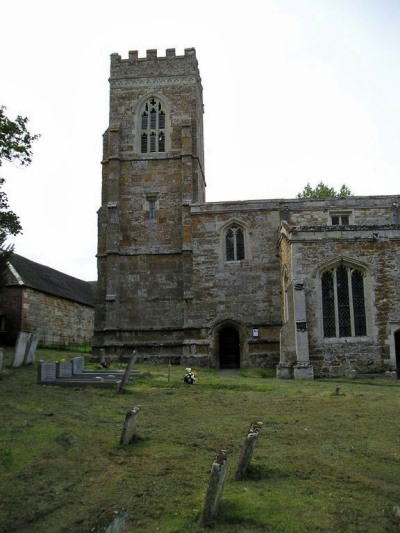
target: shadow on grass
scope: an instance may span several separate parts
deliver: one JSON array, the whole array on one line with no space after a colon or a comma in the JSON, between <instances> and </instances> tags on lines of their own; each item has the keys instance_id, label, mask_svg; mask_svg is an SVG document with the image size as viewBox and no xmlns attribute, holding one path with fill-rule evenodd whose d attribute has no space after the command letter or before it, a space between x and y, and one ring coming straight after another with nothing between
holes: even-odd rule
<instances>
[{"instance_id":1,"label":"shadow on grass","mask_svg":"<svg viewBox=\"0 0 400 533\"><path fill-rule=\"evenodd\" d=\"M245 527L247 531L256 532L260 531L265 533L267 531L265 522L257 517L248 506L237 501L223 500L219 506L218 514L213 522L207 528L219 532L233 532L238 531L243 532Z\"/></svg>"}]
</instances>

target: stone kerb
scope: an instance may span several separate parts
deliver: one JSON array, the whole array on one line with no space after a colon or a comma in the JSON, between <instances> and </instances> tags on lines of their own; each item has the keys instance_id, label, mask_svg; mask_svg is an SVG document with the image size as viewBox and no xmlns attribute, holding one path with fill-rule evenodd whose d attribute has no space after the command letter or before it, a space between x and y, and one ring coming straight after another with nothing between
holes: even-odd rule
<instances>
[{"instance_id":1,"label":"stone kerb","mask_svg":"<svg viewBox=\"0 0 400 533\"><path fill-rule=\"evenodd\" d=\"M24 364L26 351L27 351L28 344L30 337L30 333L24 332L19 332L17 338L12 366L14 368L20 367Z\"/></svg>"},{"instance_id":2,"label":"stone kerb","mask_svg":"<svg viewBox=\"0 0 400 533\"><path fill-rule=\"evenodd\" d=\"M223 490L225 480L228 469L228 459L226 450L221 450L212 465L210 474L209 483L204 503L202 515L199 523L203 526L210 525L217 514L219 505Z\"/></svg>"},{"instance_id":3,"label":"stone kerb","mask_svg":"<svg viewBox=\"0 0 400 533\"><path fill-rule=\"evenodd\" d=\"M257 440L261 430L262 424L261 422L253 422L250 427L248 431L239 461L235 476L235 481L241 481L246 479L251 460Z\"/></svg>"},{"instance_id":4,"label":"stone kerb","mask_svg":"<svg viewBox=\"0 0 400 533\"><path fill-rule=\"evenodd\" d=\"M135 435L138 422L138 416L141 409L141 406L137 406L127 412L120 439L120 445L126 445L132 442Z\"/></svg>"}]
</instances>

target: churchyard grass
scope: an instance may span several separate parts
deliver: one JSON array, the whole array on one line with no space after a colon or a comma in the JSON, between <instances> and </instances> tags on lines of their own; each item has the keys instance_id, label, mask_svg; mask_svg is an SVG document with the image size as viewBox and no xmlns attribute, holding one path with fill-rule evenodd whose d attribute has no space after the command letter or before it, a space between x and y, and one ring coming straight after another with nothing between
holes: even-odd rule
<instances>
[{"instance_id":1,"label":"churchyard grass","mask_svg":"<svg viewBox=\"0 0 400 533\"><path fill-rule=\"evenodd\" d=\"M197 369L199 380L194 386L183 383L184 367L171 366L168 384L168 366L136 364L135 368L148 373L128 385L125 393L119 396L114 390L85 387L66 388L36 384L36 365L15 369L6 368L0 381L1 413L0 453L0 531L30 533L46 531L68 533L97 531L110 520L114 511L128 510L127 532L195 532L204 530L198 526L212 463L219 449L227 449L230 465L217 517L211 532L392 532L400 530L393 517L393 507L400 504L400 425L398 421L400 390L398 381L389 379L290 381L276 380L268 370L242 370L240 377L223 377L211 369ZM255 420L263 422L246 481L234 481L235 470L249 425ZM136 436L133 443L123 447L118 445L126 411L141 405ZM66 354L39 350L35 359L63 360ZM11 352L6 352L6 363L11 361Z\"/></svg>"}]
</instances>

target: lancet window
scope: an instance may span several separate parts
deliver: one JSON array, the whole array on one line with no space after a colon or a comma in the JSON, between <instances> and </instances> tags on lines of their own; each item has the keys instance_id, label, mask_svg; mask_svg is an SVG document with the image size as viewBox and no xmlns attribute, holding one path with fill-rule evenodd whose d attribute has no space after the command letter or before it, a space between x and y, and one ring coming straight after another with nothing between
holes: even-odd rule
<instances>
[{"instance_id":1,"label":"lancet window","mask_svg":"<svg viewBox=\"0 0 400 533\"><path fill-rule=\"evenodd\" d=\"M233 225L226 229L225 237L225 241L226 261L239 261L244 259L245 255L244 234L243 229L236 225Z\"/></svg>"}]
</instances>

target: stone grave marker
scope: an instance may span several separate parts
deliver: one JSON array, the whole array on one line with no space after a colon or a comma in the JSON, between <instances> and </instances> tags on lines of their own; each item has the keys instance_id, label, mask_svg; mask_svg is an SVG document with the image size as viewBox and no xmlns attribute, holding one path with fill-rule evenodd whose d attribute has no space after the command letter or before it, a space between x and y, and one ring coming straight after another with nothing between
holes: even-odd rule
<instances>
[{"instance_id":1,"label":"stone grave marker","mask_svg":"<svg viewBox=\"0 0 400 533\"><path fill-rule=\"evenodd\" d=\"M209 483L205 499L202 515L200 520L200 524L206 527L211 524L214 518L216 517L220 501L228 468L228 459L226 450L222 450L221 449L212 465L210 474Z\"/></svg>"},{"instance_id":2,"label":"stone grave marker","mask_svg":"<svg viewBox=\"0 0 400 533\"><path fill-rule=\"evenodd\" d=\"M14 355L12 366L14 368L20 367L24 364L25 356L27 349L28 341L29 343L30 334L26 332L19 332L17 338Z\"/></svg>"},{"instance_id":3,"label":"stone grave marker","mask_svg":"<svg viewBox=\"0 0 400 533\"><path fill-rule=\"evenodd\" d=\"M25 355L24 364L30 364L34 363L36 350L39 339L39 333L31 333L30 332L28 341Z\"/></svg>"},{"instance_id":4,"label":"stone grave marker","mask_svg":"<svg viewBox=\"0 0 400 533\"><path fill-rule=\"evenodd\" d=\"M71 361L67 361L69 362L58 362L56 367L57 369L56 373L58 378L71 378L72 376L72 365Z\"/></svg>"},{"instance_id":5,"label":"stone grave marker","mask_svg":"<svg viewBox=\"0 0 400 533\"><path fill-rule=\"evenodd\" d=\"M51 381L55 381L56 379L56 363L50 362L43 362L38 364L38 383L45 383Z\"/></svg>"},{"instance_id":6,"label":"stone grave marker","mask_svg":"<svg viewBox=\"0 0 400 533\"><path fill-rule=\"evenodd\" d=\"M0 373L4 372L3 371L4 363L4 349L2 348L0 348Z\"/></svg>"},{"instance_id":7,"label":"stone grave marker","mask_svg":"<svg viewBox=\"0 0 400 533\"><path fill-rule=\"evenodd\" d=\"M235 476L235 481L241 481L246 479L248 470L254 449L261 429L262 423L260 422L253 422L250 427L248 431L239 461Z\"/></svg>"},{"instance_id":8,"label":"stone grave marker","mask_svg":"<svg viewBox=\"0 0 400 533\"><path fill-rule=\"evenodd\" d=\"M120 445L126 445L130 443L133 439L136 431L138 420L139 411L141 410L141 406L137 406L127 412L120 439Z\"/></svg>"},{"instance_id":9,"label":"stone grave marker","mask_svg":"<svg viewBox=\"0 0 400 533\"><path fill-rule=\"evenodd\" d=\"M128 516L127 512L118 515L114 517L114 518L105 530L105 533L125 533L126 531L125 527Z\"/></svg>"},{"instance_id":10,"label":"stone grave marker","mask_svg":"<svg viewBox=\"0 0 400 533\"><path fill-rule=\"evenodd\" d=\"M134 350L131 358L126 369L118 388L118 393L123 393L126 385L127 384L132 370L137 358L136 359L136 354L135 350Z\"/></svg>"},{"instance_id":11,"label":"stone grave marker","mask_svg":"<svg viewBox=\"0 0 400 533\"><path fill-rule=\"evenodd\" d=\"M80 356L79 356L71 359L72 367L72 373L75 374L80 374L84 372L84 357Z\"/></svg>"}]
</instances>

